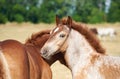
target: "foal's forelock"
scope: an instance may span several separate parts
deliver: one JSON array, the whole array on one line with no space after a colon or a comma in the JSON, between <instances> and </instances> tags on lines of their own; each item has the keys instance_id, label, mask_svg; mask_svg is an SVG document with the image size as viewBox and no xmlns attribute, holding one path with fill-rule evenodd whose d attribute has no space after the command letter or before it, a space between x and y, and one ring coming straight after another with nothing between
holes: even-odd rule
<instances>
[{"instance_id":1,"label":"foal's forelock","mask_svg":"<svg viewBox=\"0 0 120 79\"><path fill-rule=\"evenodd\" d=\"M69 27L68 29L67 25L61 25L61 24L55 28L49 32L51 33L49 34L57 33L63 30L69 31ZM64 30L64 28L65 28L65 29Z\"/></svg>"},{"instance_id":2,"label":"foal's forelock","mask_svg":"<svg viewBox=\"0 0 120 79\"><path fill-rule=\"evenodd\" d=\"M53 33L57 32L59 29L59 27L57 27L57 28L53 30Z\"/></svg>"}]
</instances>

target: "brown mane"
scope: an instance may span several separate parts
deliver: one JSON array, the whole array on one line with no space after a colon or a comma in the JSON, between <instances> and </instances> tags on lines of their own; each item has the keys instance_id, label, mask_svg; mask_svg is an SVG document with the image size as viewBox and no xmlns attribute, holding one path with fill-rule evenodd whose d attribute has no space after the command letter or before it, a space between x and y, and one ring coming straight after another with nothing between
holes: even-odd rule
<instances>
[{"instance_id":1,"label":"brown mane","mask_svg":"<svg viewBox=\"0 0 120 79\"><path fill-rule=\"evenodd\" d=\"M44 30L42 31L41 31L37 33L32 34L31 37L26 40L25 45L30 45L37 46L38 50L41 49L50 36L50 30ZM50 64L48 65L52 65L56 60L59 60L61 64L63 64L67 66L65 60L64 59L64 55L61 53L57 53L59 54L55 54L51 59L52 60L47 60L46 62Z\"/></svg>"},{"instance_id":2,"label":"brown mane","mask_svg":"<svg viewBox=\"0 0 120 79\"><path fill-rule=\"evenodd\" d=\"M98 53L105 54L105 49L101 46L100 42L97 37L96 37L94 33L92 33L92 32L88 27L87 28L85 24L80 23L73 21L72 22L72 27L73 29L78 31L79 32L83 35L84 35L86 39L87 39L90 44ZM62 24L66 25L67 21L67 18L64 18L61 20Z\"/></svg>"},{"instance_id":3,"label":"brown mane","mask_svg":"<svg viewBox=\"0 0 120 79\"><path fill-rule=\"evenodd\" d=\"M32 34L31 37L26 40L25 44L32 44L38 46L40 49L42 47L45 42L46 42L50 35L49 32L50 34L50 30L44 30L42 31L41 31L37 33ZM40 43L40 44L39 45L39 43Z\"/></svg>"}]
</instances>

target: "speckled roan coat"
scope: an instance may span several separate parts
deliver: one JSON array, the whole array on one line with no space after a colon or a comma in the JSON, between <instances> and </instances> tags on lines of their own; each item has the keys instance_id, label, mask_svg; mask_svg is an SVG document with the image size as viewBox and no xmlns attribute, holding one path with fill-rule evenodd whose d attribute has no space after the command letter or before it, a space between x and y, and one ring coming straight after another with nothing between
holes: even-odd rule
<instances>
[{"instance_id":1,"label":"speckled roan coat","mask_svg":"<svg viewBox=\"0 0 120 79\"><path fill-rule=\"evenodd\" d=\"M53 55L62 51L64 51L64 58L66 62L68 65L68 67L71 71L72 75L72 79L120 79L120 57L116 57L110 56L106 54L104 49L101 45L100 42L88 27L85 27L87 26L80 23L73 21L69 15L68 18L63 18L61 21L57 16L56 19L56 25L57 25L51 32L50 38L46 41L45 45L42 47L41 52L41 53L44 58L48 58Z\"/></svg>"}]
</instances>

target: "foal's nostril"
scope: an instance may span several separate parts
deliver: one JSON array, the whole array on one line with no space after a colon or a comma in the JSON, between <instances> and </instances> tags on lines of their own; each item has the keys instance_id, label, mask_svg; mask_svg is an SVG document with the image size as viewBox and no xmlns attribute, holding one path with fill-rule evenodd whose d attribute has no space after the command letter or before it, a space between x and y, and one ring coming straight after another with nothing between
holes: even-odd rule
<instances>
[{"instance_id":1,"label":"foal's nostril","mask_svg":"<svg viewBox=\"0 0 120 79\"><path fill-rule=\"evenodd\" d=\"M41 55L44 55L49 51L45 49L44 50L43 49L41 53L43 54Z\"/></svg>"}]
</instances>

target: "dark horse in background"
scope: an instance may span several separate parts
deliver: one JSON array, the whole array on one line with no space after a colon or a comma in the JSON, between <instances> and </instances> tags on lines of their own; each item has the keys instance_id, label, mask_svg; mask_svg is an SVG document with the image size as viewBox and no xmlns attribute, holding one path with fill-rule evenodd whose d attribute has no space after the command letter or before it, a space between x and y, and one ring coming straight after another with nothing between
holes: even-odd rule
<instances>
[{"instance_id":1,"label":"dark horse in background","mask_svg":"<svg viewBox=\"0 0 120 79\"><path fill-rule=\"evenodd\" d=\"M51 56L51 59L47 60L42 60L44 59L40 56L40 52L39 51L44 44L47 40L49 37L49 30L44 30L46 31L42 31L38 33L32 35L31 38L27 39L26 43L24 44L21 43L15 40L9 40L1 41L0 44L0 79L52 79L52 75L51 70L49 66L55 62L56 60L60 60L61 62L61 63L65 64L65 63L62 57L64 57L60 54L57 54L53 56L54 58L53 60Z\"/></svg>"}]
</instances>

